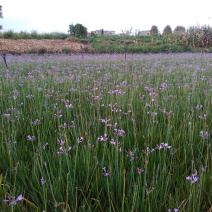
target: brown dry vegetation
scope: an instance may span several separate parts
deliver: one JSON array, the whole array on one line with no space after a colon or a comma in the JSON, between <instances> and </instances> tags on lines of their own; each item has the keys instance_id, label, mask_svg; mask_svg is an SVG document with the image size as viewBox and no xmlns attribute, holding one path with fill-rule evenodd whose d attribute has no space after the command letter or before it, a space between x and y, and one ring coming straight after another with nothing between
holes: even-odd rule
<instances>
[{"instance_id":1,"label":"brown dry vegetation","mask_svg":"<svg viewBox=\"0 0 212 212\"><path fill-rule=\"evenodd\" d=\"M0 39L0 48L1 52L8 53L36 53L43 52L41 51L48 53L60 53L65 51L76 52L80 52L89 48L89 46L85 44L80 43L75 40L70 39L62 40L46 40L26 39L19 39L15 40L9 39Z\"/></svg>"}]
</instances>

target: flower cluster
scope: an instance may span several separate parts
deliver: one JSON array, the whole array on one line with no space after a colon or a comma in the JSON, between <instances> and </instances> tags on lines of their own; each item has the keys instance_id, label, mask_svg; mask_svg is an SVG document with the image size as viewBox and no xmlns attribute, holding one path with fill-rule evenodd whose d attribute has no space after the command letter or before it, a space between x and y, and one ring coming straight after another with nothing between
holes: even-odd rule
<instances>
[{"instance_id":1,"label":"flower cluster","mask_svg":"<svg viewBox=\"0 0 212 212\"><path fill-rule=\"evenodd\" d=\"M73 148L71 147L66 148L64 147L65 141L61 140L60 140L58 139L57 143L60 145L59 150L57 153L58 155L61 154L66 154Z\"/></svg>"},{"instance_id":2,"label":"flower cluster","mask_svg":"<svg viewBox=\"0 0 212 212\"><path fill-rule=\"evenodd\" d=\"M163 143L163 142L159 145L157 145L157 149L160 149L158 150L163 149L170 149L172 147L167 144L169 143Z\"/></svg>"}]
</instances>

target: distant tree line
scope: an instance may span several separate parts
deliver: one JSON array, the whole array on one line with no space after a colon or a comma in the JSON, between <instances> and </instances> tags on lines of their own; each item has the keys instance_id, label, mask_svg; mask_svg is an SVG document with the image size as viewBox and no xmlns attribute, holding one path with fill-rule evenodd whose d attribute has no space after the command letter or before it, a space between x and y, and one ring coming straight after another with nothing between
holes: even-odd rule
<instances>
[{"instance_id":1,"label":"distant tree line","mask_svg":"<svg viewBox=\"0 0 212 212\"><path fill-rule=\"evenodd\" d=\"M162 35L166 36L167 35L171 35L173 33L185 33L186 31L185 27L183 26L176 26L176 27L173 32L172 29L170 25L167 25L164 29ZM150 33L152 35L158 35L160 34L157 26L155 25L154 24L151 28Z\"/></svg>"}]
</instances>

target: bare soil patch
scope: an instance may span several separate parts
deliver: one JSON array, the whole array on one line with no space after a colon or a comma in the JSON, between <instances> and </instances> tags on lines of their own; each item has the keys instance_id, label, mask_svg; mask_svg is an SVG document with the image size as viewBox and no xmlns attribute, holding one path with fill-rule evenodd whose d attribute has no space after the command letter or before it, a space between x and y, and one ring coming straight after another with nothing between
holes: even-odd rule
<instances>
[{"instance_id":1,"label":"bare soil patch","mask_svg":"<svg viewBox=\"0 0 212 212\"><path fill-rule=\"evenodd\" d=\"M1 52L6 53L41 53L43 52L48 53L52 53L73 52L80 52L89 48L89 45L83 44L71 39L61 40L48 40L24 39L19 39L15 40L9 39L0 39L0 48Z\"/></svg>"}]
</instances>

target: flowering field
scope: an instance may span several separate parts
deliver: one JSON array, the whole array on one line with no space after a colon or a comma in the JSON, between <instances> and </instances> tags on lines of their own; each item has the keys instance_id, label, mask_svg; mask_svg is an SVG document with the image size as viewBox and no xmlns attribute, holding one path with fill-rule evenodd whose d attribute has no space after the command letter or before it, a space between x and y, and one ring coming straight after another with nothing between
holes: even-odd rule
<instances>
[{"instance_id":1,"label":"flowering field","mask_svg":"<svg viewBox=\"0 0 212 212\"><path fill-rule=\"evenodd\" d=\"M134 211L166 211L170 212L185 211L212 211L212 149L211 145L212 137L212 54L188 54L127 55L117 55L35 55L7 56L9 71L5 69L3 62L0 63L0 114L0 211Z\"/></svg>"}]
</instances>

